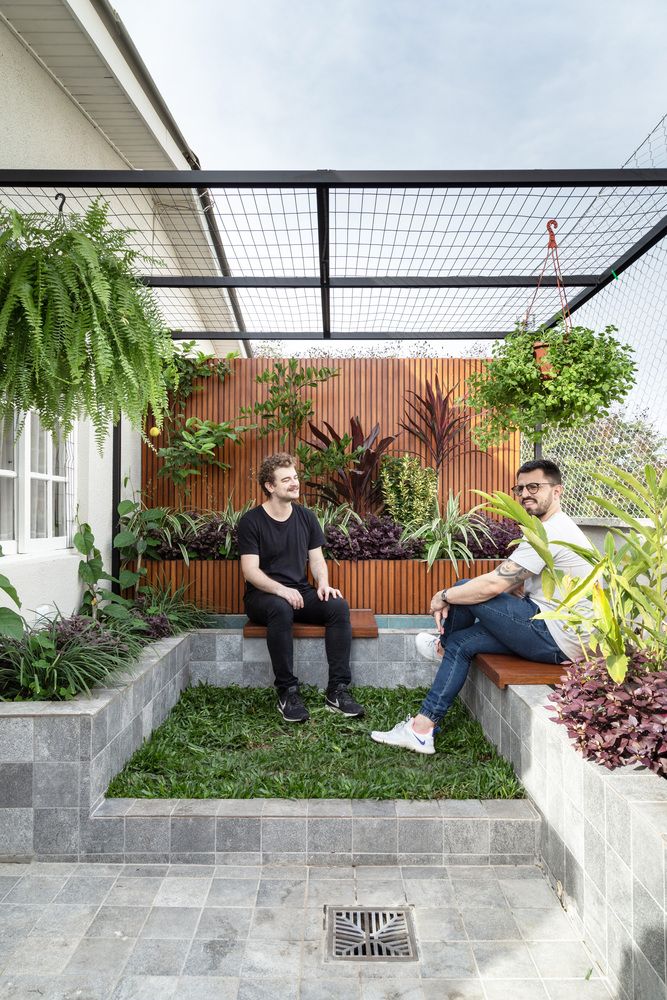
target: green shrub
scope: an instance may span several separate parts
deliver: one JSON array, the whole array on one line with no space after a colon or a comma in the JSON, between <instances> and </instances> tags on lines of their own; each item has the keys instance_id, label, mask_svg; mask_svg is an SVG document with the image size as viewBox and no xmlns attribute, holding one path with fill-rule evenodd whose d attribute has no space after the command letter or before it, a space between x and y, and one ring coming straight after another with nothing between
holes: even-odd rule
<instances>
[{"instance_id":1,"label":"green shrub","mask_svg":"<svg viewBox=\"0 0 667 1000\"><path fill-rule=\"evenodd\" d=\"M479 546L482 539L491 537L487 522L475 513L477 508L465 513L460 511L460 494L454 495L450 492L444 512L423 525L409 527L404 530L401 541L422 540L426 546L426 560L430 571L436 560L446 558L450 560L458 578L459 575L458 560L462 560L468 567L473 559L470 544Z\"/></svg>"},{"instance_id":2,"label":"green shrub","mask_svg":"<svg viewBox=\"0 0 667 1000\"><path fill-rule=\"evenodd\" d=\"M388 456L383 461L380 473L381 490L385 506L394 521L404 525L421 525L432 519L437 510L437 473L435 469L422 466L418 459L407 454L401 457Z\"/></svg>"}]
</instances>

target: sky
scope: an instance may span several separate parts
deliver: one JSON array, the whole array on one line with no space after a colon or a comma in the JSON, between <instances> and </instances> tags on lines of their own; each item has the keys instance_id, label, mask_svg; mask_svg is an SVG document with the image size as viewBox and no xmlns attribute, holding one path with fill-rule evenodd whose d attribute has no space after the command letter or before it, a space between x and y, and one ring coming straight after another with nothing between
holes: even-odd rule
<instances>
[{"instance_id":1,"label":"sky","mask_svg":"<svg viewBox=\"0 0 667 1000\"><path fill-rule=\"evenodd\" d=\"M610 167L621 165L667 110L667 3L663 0L558 0L552 4L526 0L246 0L241 4L211 0L112 0L189 144L206 169L438 169Z\"/></svg>"}]
</instances>

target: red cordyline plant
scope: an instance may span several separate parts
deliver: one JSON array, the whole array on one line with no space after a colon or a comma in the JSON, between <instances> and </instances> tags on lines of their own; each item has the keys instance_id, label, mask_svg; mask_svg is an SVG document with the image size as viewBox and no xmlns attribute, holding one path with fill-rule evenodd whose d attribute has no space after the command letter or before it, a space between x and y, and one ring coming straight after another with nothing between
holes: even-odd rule
<instances>
[{"instance_id":1,"label":"red cordyline plant","mask_svg":"<svg viewBox=\"0 0 667 1000\"><path fill-rule=\"evenodd\" d=\"M471 434L471 417L469 412L455 402L456 385L444 395L437 373L435 379L435 389L427 379L423 396L411 389L406 395L414 398L406 401L405 419L399 426L415 437L424 445L438 472L459 452L473 449Z\"/></svg>"},{"instance_id":2,"label":"red cordyline plant","mask_svg":"<svg viewBox=\"0 0 667 1000\"><path fill-rule=\"evenodd\" d=\"M635 652L631 672L623 683L615 683L609 675L604 656L568 666L563 680L549 697L556 707L556 722L563 725L583 756L610 769L629 764L640 764L667 778L667 671L650 671L649 657Z\"/></svg>"},{"instance_id":3,"label":"red cordyline plant","mask_svg":"<svg viewBox=\"0 0 667 1000\"><path fill-rule=\"evenodd\" d=\"M396 434L380 438L380 424L376 423L368 435L364 434L359 417L350 418L351 452L355 456L354 465L337 469L324 484L313 482L307 484L315 489L321 499L335 504L348 503L356 513L364 516L375 511L382 502L379 484L381 458L396 439ZM344 448L343 438L330 424L324 421L328 434L319 429L314 423L309 422L310 430L317 440L308 444L316 451L327 452L334 446Z\"/></svg>"}]
</instances>

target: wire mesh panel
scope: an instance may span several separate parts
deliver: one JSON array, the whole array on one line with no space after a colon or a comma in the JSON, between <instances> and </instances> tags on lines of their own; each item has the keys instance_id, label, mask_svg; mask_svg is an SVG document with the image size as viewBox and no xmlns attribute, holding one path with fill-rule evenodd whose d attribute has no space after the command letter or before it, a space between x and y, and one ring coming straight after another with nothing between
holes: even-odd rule
<instances>
[{"instance_id":1,"label":"wire mesh panel","mask_svg":"<svg viewBox=\"0 0 667 1000\"><path fill-rule=\"evenodd\" d=\"M570 514L581 517L603 517L607 513L590 499L590 494L611 495L593 476L606 463L613 463L641 477L646 463L667 468L667 270L667 238L660 242L579 309L573 316L573 323L600 330L609 325L617 326L619 339L633 347L637 367L636 384L622 405L614 409L610 416L574 430L547 434L543 444L543 455L556 461L564 472L566 486L563 505ZM659 167L667 164L667 115L626 162L625 167ZM629 501L615 496L613 500L637 516L642 512ZM522 448L523 458L532 457L532 446L524 444Z\"/></svg>"}]
</instances>

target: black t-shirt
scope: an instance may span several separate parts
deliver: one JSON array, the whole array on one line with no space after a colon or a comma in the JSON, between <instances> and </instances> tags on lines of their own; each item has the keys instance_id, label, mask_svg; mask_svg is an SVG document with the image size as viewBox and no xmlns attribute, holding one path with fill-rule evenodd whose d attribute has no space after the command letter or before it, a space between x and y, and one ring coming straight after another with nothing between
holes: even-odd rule
<instances>
[{"instance_id":1,"label":"black t-shirt","mask_svg":"<svg viewBox=\"0 0 667 1000\"><path fill-rule=\"evenodd\" d=\"M325 545L325 538L314 513L305 507L293 503L291 516L285 521L277 521L269 515L261 505L248 511L239 521L237 532L238 547L240 555L254 554L260 557L259 567L270 578L286 586L297 588L307 586L306 565L309 551ZM258 589L246 582L246 594Z\"/></svg>"}]
</instances>

